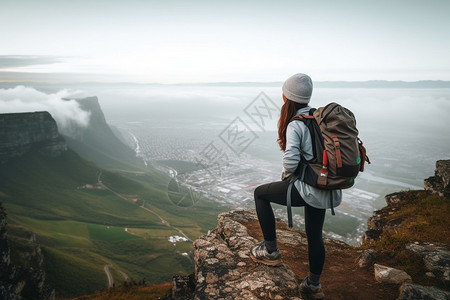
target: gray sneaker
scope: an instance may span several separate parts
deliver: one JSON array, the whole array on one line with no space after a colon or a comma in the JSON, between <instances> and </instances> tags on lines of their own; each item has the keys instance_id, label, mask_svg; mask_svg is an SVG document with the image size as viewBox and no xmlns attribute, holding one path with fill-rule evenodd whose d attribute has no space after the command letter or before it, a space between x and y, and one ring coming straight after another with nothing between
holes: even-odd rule
<instances>
[{"instance_id":1,"label":"gray sneaker","mask_svg":"<svg viewBox=\"0 0 450 300\"><path fill-rule=\"evenodd\" d=\"M280 264L281 264L281 254L279 250L279 249L271 253L269 253L267 249L264 241L258 243L250 249L250 257L251 257L253 261L261 263L272 266L276 266Z\"/></svg>"},{"instance_id":2,"label":"gray sneaker","mask_svg":"<svg viewBox=\"0 0 450 300\"><path fill-rule=\"evenodd\" d=\"M300 292L305 299L312 300L317 300L324 299L324 294L322 290L321 284L317 285L317 286L310 284L308 284L307 280L308 276L306 276L303 280L300 285Z\"/></svg>"}]
</instances>

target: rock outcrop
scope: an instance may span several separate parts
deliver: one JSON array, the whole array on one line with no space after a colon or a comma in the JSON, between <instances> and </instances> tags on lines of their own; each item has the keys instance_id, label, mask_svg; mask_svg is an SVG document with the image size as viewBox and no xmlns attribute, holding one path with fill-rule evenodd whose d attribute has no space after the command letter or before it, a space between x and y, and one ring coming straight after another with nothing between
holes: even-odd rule
<instances>
[{"instance_id":1,"label":"rock outcrop","mask_svg":"<svg viewBox=\"0 0 450 300\"><path fill-rule=\"evenodd\" d=\"M408 282L405 282L400 288L400 294L397 300L450 300L450 293L439 289L434 287L422 286Z\"/></svg>"},{"instance_id":2,"label":"rock outcrop","mask_svg":"<svg viewBox=\"0 0 450 300\"><path fill-rule=\"evenodd\" d=\"M35 299L50 299L54 298L54 291L45 283L45 273L43 269L43 256L39 247L32 235L26 249L20 253L22 264L19 266L15 266L11 263L10 256L10 250L7 238L6 217L6 213L1 203L0 204L0 292L0 299L4 300Z\"/></svg>"},{"instance_id":3,"label":"rock outcrop","mask_svg":"<svg viewBox=\"0 0 450 300\"><path fill-rule=\"evenodd\" d=\"M432 244L407 244L405 248L413 254L421 257L428 272L425 274L428 276L437 278L443 286L450 288L450 251L442 247L437 246Z\"/></svg>"},{"instance_id":4,"label":"rock outcrop","mask_svg":"<svg viewBox=\"0 0 450 300\"><path fill-rule=\"evenodd\" d=\"M249 248L258 242L248 234L246 227L242 224L256 218L254 212L244 211L236 211L222 214L218 218L218 227L207 235L199 238L194 243L195 275L196 280L195 295L194 299L222 298L227 299L295 299L298 295L297 287L298 283L292 270L285 265L273 268L255 264L249 257Z\"/></svg>"},{"instance_id":5,"label":"rock outcrop","mask_svg":"<svg viewBox=\"0 0 450 300\"><path fill-rule=\"evenodd\" d=\"M436 162L435 176L430 177L424 181L425 190L433 194L436 194L440 196L446 197L450 197L450 160L440 160Z\"/></svg>"},{"instance_id":6,"label":"rock outcrop","mask_svg":"<svg viewBox=\"0 0 450 300\"><path fill-rule=\"evenodd\" d=\"M0 164L1 164L14 157L20 156L33 149L50 156L57 156L68 149L64 140L59 134L56 122L48 112L31 112L29 113L16 113L0 114Z\"/></svg>"},{"instance_id":7,"label":"rock outcrop","mask_svg":"<svg viewBox=\"0 0 450 300\"><path fill-rule=\"evenodd\" d=\"M220 214L218 218L218 226L207 234L194 241L195 274L189 277L177 276L173 278L172 290L166 299L303 299L298 290L299 282L308 272L307 240L305 232L298 229L288 228L287 224L281 220L277 220L277 235L278 245L282 253L283 265L276 267L271 267L254 262L249 255L249 250L257 241L256 237L261 233L255 210L241 210ZM333 299L369 299L370 295L384 288L380 296L387 295L398 292L398 288L386 287L374 280L373 271L359 268L355 262L359 254L357 250L339 241L324 239L324 243L327 250L327 258L330 262L324 271L323 283L326 288L326 292L333 293ZM346 284L352 287L351 291L342 288ZM341 274L352 274L351 279Z\"/></svg>"}]
</instances>

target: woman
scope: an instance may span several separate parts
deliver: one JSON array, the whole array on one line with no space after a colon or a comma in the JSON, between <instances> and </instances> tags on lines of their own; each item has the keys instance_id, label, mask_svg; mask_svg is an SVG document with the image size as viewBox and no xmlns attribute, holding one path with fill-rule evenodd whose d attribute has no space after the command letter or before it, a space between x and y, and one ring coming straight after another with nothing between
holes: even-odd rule
<instances>
[{"instance_id":1,"label":"woman","mask_svg":"<svg viewBox=\"0 0 450 300\"><path fill-rule=\"evenodd\" d=\"M273 182L259 186L255 189L254 195L257 214L263 234L265 240L252 247L250 253L253 260L269 265L277 265L281 263L281 254L277 246L275 220L270 202L286 205L288 187L291 176L298 167L301 157L307 160L313 159L312 142L308 129L302 121L290 121L295 115L302 114L308 115L310 110L309 104L313 88L311 78L307 75L300 73L292 76L286 80L282 87L284 103L278 124L278 144L283 152L283 166L282 181ZM291 188L291 196L292 206L304 206L305 226L307 237L310 272L301 283L300 289L303 294L311 295L313 299L322 299L324 295L321 287L320 280L325 258L325 250L322 238L322 229L325 216L325 210L330 207L330 193L333 193L333 208L340 204L342 197L341 190L326 191L315 188L297 179L294 183L295 188Z\"/></svg>"}]
</instances>

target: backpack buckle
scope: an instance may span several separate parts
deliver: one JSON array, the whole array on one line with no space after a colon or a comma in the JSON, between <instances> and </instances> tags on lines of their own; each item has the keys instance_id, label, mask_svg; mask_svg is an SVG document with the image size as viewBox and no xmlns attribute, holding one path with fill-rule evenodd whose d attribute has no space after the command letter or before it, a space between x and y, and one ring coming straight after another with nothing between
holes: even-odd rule
<instances>
[{"instance_id":1,"label":"backpack buckle","mask_svg":"<svg viewBox=\"0 0 450 300\"><path fill-rule=\"evenodd\" d=\"M340 143L337 137L335 136L331 137L333 138L335 148L338 149L340 149Z\"/></svg>"}]
</instances>

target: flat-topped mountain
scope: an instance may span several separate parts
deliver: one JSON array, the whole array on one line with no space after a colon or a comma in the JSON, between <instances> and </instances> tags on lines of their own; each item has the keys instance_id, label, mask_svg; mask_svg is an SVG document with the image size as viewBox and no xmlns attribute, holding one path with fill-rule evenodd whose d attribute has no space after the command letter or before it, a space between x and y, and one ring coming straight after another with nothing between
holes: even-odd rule
<instances>
[{"instance_id":1,"label":"flat-topped mountain","mask_svg":"<svg viewBox=\"0 0 450 300\"><path fill-rule=\"evenodd\" d=\"M0 164L14 157L20 156L33 149L50 156L57 156L68 149L63 137L59 135L57 125L50 113L44 111L42 112L16 113L0 114Z\"/></svg>"}]
</instances>

